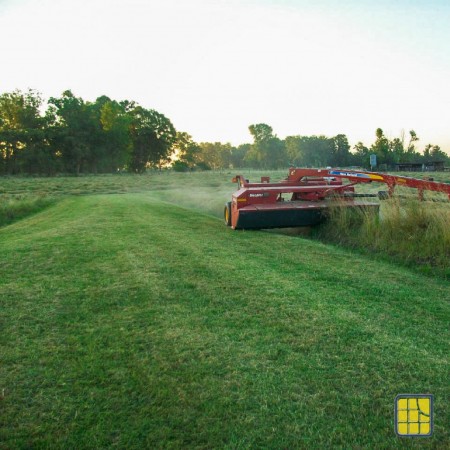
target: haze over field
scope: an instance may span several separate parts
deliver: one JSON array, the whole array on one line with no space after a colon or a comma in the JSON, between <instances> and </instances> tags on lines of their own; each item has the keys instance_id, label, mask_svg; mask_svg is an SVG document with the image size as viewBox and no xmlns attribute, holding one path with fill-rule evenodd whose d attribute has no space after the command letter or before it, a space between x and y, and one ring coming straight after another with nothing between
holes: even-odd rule
<instances>
[{"instance_id":1,"label":"haze over field","mask_svg":"<svg viewBox=\"0 0 450 450\"><path fill-rule=\"evenodd\" d=\"M352 145L361 140L368 146L375 140L375 129L380 126L391 139L414 128L420 138L418 148L422 150L428 143L439 145L449 154L450 68L450 3L446 0L339 0L298 1L244 0L193 0L186 2L171 0L58 0L7 0L0 2L0 34L3 66L1 92L34 87L46 97L58 96L66 89L71 89L75 94L91 100L103 94L115 99L133 99L148 108L156 109L170 118L177 129L190 133L196 141L228 141L236 145L251 140L248 129L249 124L263 122L270 124L279 136L346 133Z\"/></svg>"}]
</instances>

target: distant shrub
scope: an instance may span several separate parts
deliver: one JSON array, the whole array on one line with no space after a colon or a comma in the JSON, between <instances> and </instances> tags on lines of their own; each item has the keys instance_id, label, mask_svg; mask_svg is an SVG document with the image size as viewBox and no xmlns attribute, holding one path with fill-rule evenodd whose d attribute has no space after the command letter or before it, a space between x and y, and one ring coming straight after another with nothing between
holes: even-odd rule
<instances>
[{"instance_id":1,"label":"distant shrub","mask_svg":"<svg viewBox=\"0 0 450 450\"><path fill-rule=\"evenodd\" d=\"M172 165L172 169L176 172L185 172L189 171L189 167L187 163L177 160L179 161L175 161Z\"/></svg>"}]
</instances>

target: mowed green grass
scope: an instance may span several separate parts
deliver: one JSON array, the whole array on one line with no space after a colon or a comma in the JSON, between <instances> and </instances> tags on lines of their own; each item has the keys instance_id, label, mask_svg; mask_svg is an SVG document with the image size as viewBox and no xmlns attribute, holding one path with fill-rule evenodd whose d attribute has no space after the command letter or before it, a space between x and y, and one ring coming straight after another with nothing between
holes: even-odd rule
<instances>
[{"instance_id":1,"label":"mowed green grass","mask_svg":"<svg viewBox=\"0 0 450 450\"><path fill-rule=\"evenodd\" d=\"M450 284L443 279L422 276L403 268L313 241L267 232L234 232L211 215L167 203L150 193L69 197L39 213L0 229L1 362L0 367L0 448L385 448L408 447L445 448L449 447L449 352ZM415 440L397 438L394 433L394 397L400 393L432 393L435 397L435 431L432 438Z\"/></svg>"}]
</instances>

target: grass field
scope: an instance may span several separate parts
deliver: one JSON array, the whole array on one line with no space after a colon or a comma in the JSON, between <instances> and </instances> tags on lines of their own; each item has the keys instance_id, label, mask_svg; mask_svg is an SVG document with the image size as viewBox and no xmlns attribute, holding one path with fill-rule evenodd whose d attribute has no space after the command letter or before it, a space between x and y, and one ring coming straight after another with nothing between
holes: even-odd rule
<instances>
[{"instance_id":1,"label":"grass field","mask_svg":"<svg viewBox=\"0 0 450 450\"><path fill-rule=\"evenodd\" d=\"M235 232L224 226L218 217L235 186L229 183L230 173L40 179L0 179L3 200L39 196L49 201L25 219L18 216L0 230L1 363L0 368L0 448L449 448L449 358L450 283L440 276L426 276L402 266L347 249L274 232ZM414 440L397 438L394 433L394 398L398 393L432 393L435 397L435 431L433 437Z\"/></svg>"}]
</instances>

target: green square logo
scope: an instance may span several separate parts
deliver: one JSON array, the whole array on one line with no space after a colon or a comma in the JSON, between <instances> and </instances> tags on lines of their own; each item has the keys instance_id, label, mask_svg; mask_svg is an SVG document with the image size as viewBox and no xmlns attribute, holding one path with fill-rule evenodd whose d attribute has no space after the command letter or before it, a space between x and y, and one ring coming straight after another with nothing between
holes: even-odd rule
<instances>
[{"instance_id":1,"label":"green square logo","mask_svg":"<svg viewBox=\"0 0 450 450\"><path fill-rule=\"evenodd\" d=\"M395 431L398 436L403 437L428 437L432 435L433 429L433 396L429 394L399 394L395 399Z\"/></svg>"}]
</instances>

